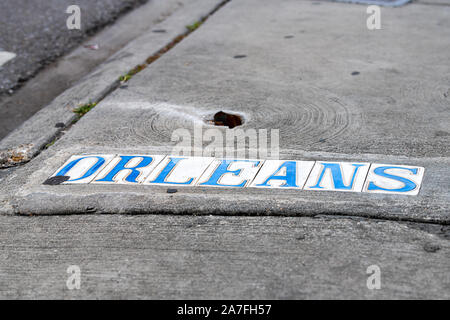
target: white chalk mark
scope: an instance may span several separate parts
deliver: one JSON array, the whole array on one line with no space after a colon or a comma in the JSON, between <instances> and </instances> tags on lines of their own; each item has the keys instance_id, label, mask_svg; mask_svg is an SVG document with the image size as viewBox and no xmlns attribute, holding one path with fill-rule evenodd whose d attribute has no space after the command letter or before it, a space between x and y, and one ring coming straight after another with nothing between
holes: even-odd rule
<instances>
[{"instance_id":1,"label":"white chalk mark","mask_svg":"<svg viewBox=\"0 0 450 320\"><path fill-rule=\"evenodd\" d=\"M6 63L7 62L15 58L17 54L9 52L5 51L0 51L0 67Z\"/></svg>"}]
</instances>

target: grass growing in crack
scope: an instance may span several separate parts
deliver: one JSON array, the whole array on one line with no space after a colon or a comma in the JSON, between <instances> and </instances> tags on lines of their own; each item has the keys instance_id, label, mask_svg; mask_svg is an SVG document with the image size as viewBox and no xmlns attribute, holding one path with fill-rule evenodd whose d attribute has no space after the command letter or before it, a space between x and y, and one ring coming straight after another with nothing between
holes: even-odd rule
<instances>
[{"instance_id":1,"label":"grass growing in crack","mask_svg":"<svg viewBox=\"0 0 450 320\"><path fill-rule=\"evenodd\" d=\"M85 115L87 113L97 105L97 103L87 103L73 110L73 112L80 116L81 117Z\"/></svg>"},{"instance_id":2,"label":"grass growing in crack","mask_svg":"<svg viewBox=\"0 0 450 320\"><path fill-rule=\"evenodd\" d=\"M91 103L92 102L83 105L80 105L79 107L72 110L77 116L72 121L69 127L66 127L66 129L73 125L77 122L87 113L94 108L97 104L97 102ZM64 129L63 131L59 131L56 135L56 137L50 142L46 144L43 148L44 151L54 145L57 140L64 134Z\"/></svg>"},{"instance_id":3,"label":"grass growing in crack","mask_svg":"<svg viewBox=\"0 0 450 320\"><path fill-rule=\"evenodd\" d=\"M50 147L55 144L56 140L56 139L51 142L45 145L44 149L48 149Z\"/></svg>"},{"instance_id":4,"label":"grass growing in crack","mask_svg":"<svg viewBox=\"0 0 450 320\"><path fill-rule=\"evenodd\" d=\"M199 27L200 27L203 22L204 21L198 21L190 25L187 25L186 28L191 32L195 30Z\"/></svg>"},{"instance_id":5,"label":"grass growing in crack","mask_svg":"<svg viewBox=\"0 0 450 320\"><path fill-rule=\"evenodd\" d=\"M141 71L147 67L147 65L146 64L142 64L137 66L131 70L125 75L119 77L119 81L124 82L126 82L130 80L133 76Z\"/></svg>"},{"instance_id":6,"label":"grass growing in crack","mask_svg":"<svg viewBox=\"0 0 450 320\"><path fill-rule=\"evenodd\" d=\"M131 70L126 74L119 77L119 81L122 83L128 82L132 77L144 69L149 65L161 57L161 56L172 48L187 36L187 34L194 31L201 26L206 19L202 19L190 25L187 25L186 28L188 31L187 33L180 35L173 39L170 43L153 55L146 59L145 63L137 66Z\"/></svg>"},{"instance_id":7,"label":"grass growing in crack","mask_svg":"<svg viewBox=\"0 0 450 320\"><path fill-rule=\"evenodd\" d=\"M127 75L123 75L125 76L120 76L119 79L120 82L126 82L131 79L131 76Z\"/></svg>"}]
</instances>

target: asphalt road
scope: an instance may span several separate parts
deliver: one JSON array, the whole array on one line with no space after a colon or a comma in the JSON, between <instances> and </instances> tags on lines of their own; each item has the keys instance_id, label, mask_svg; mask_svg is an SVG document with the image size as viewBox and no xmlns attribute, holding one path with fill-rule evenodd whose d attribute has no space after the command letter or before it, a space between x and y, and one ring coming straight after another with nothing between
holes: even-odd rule
<instances>
[{"instance_id":1,"label":"asphalt road","mask_svg":"<svg viewBox=\"0 0 450 320\"><path fill-rule=\"evenodd\" d=\"M10 93L24 82L29 79L50 62L79 45L86 36L92 34L107 24L113 22L119 15L140 4L147 2L146 0L34 0L2 0L0 4L0 51L14 52L17 56L0 67L0 95ZM81 10L81 30L67 30L66 21L69 16L66 12L67 6L77 4Z\"/></svg>"}]
</instances>

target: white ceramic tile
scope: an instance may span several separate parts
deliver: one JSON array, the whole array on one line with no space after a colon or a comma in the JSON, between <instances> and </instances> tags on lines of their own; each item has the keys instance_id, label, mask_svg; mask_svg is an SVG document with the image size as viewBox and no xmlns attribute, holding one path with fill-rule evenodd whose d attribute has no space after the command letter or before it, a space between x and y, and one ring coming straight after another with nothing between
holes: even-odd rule
<instances>
[{"instance_id":1,"label":"white ceramic tile","mask_svg":"<svg viewBox=\"0 0 450 320\"><path fill-rule=\"evenodd\" d=\"M196 186L215 187L245 187L249 185L264 163L264 160L231 159L214 159L213 163L208 168L201 177Z\"/></svg>"},{"instance_id":2,"label":"white ceramic tile","mask_svg":"<svg viewBox=\"0 0 450 320\"><path fill-rule=\"evenodd\" d=\"M68 176L71 178L62 184L85 184L91 182L95 177L116 155L76 155L71 157L67 162L54 173L52 177L59 176Z\"/></svg>"},{"instance_id":3,"label":"white ceramic tile","mask_svg":"<svg viewBox=\"0 0 450 320\"><path fill-rule=\"evenodd\" d=\"M283 160L266 160L261 169L248 187L265 188L299 189L302 189L314 165L315 161L305 161ZM271 177L271 179L267 181Z\"/></svg>"},{"instance_id":4,"label":"white ceramic tile","mask_svg":"<svg viewBox=\"0 0 450 320\"><path fill-rule=\"evenodd\" d=\"M303 189L308 190L319 190L336 191L357 192L361 192L368 171L371 163L336 162L332 162L316 161L316 162Z\"/></svg>"},{"instance_id":5,"label":"white ceramic tile","mask_svg":"<svg viewBox=\"0 0 450 320\"><path fill-rule=\"evenodd\" d=\"M372 164L368 176L364 185L363 192L411 195L417 195L420 189L425 169L423 167L419 167L399 165L377 164Z\"/></svg>"},{"instance_id":6,"label":"white ceramic tile","mask_svg":"<svg viewBox=\"0 0 450 320\"><path fill-rule=\"evenodd\" d=\"M168 156L160 163L144 182L144 184L157 185L166 185L189 186L194 186L202 174L214 159L210 157L194 157L172 156Z\"/></svg>"},{"instance_id":7,"label":"white ceramic tile","mask_svg":"<svg viewBox=\"0 0 450 320\"><path fill-rule=\"evenodd\" d=\"M91 183L96 184L109 184L113 183L124 184L135 184L144 182L148 176L165 157L162 155L117 155L95 178Z\"/></svg>"}]
</instances>

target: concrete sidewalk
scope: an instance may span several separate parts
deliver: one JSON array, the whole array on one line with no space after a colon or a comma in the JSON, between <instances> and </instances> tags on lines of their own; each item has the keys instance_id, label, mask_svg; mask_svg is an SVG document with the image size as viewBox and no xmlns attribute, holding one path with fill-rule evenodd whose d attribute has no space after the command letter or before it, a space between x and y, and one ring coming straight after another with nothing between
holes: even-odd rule
<instances>
[{"instance_id":1,"label":"concrete sidewalk","mask_svg":"<svg viewBox=\"0 0 450 320\"><path fill-rule=\"evenodd\" d=\"M270 2L257 8L253 2L230 2L209 19L204 25L157 61L131 79L125 86L111 93L50 148L26 166L17 170L9 184L22 183L9 202L17 214L83 213L89 207L100 213L127 213L163 212L242 214L260 213L281 215L344 214L408 220L449 222L449 197L447 176L449 163L448 138L448 78L450 63L447 49L449 45L448 9L433 6L413 5L383 10L384 29L370 32L365 25L365 7L351 4L325 3L318 6L308 2L285 1L276 5ZM169 200L164 188L137 186L84 185L56 186L41 185L73 154L170 154L175 143L170 141L173 132L178 128L193 130L194 124L205 124L205 117L224 109L242 115L245 120L242 129L280 129L280 158L288 160L306 160L372 162L425 167L426 172L419 196L351 193L303 192L288 190L244 190L183 188ZM246 58L235 59L238 54ZM428 36L439 33L440 37ZM337 13L331 17L327 12Z\"/></svg>"},{"instance_id":2,"label":"concrete sidewalk","mask_svg":"<svg viewBox=\"0 0 450 320\"><path fill-rule=\"evenodd\" d=\"M53 299L414 299L450 299L448 264L450 247L448 237L437 226L356 219L347 219L275 217L210 217L142 215L138 216L122 216L79 215L67 217L54 216L40 217L0 217L0 298ZM378 264L381 271L381 290L367 289L367 267ZM66 283L69 275L66 271L72 264L81 268L80 290L67 290Z\"/></svg>"},{"instance_id":3,"label":"concrete sidewalk","mask_svg":"<svg viewBox=\"0 0 450 320\"><path fill-rule=\"evenodd\" d=\"M382 9L382 30L369 31L366 26L366 6L331 2L249 0L229 2L212 15L196 30L124 84L111 92L62 136L29 162L0 176L3 225L10 225L15 238L8 238L10 245L1 253L8 256L13 252L13 243L22 239L16 228L31 228L27 234L46 220L52 233L73 221L77 225L61 232L82 233L70 239L82 243L75 260L87 259L93 282L80 297L126 297L130 291L132 297L171 298L203 297L276 298L448 298L450 293L448 226L450 221L449 164L450 86L450 6L415 3L400 7ZM85 154L171 154L175 143L171 141L172 132L181 127L193 133L194 125L213 128L206 120L219 110L242 115L244 123L236 129L280 129L280 159L383 163L424 167L426 172L418 196L350 192L328 192L300 190L179 187L176 193L167 193L168 187L140 185L42 185L70 156ZM130 276L118 284L102 286L93 275L118 270L119 260L109 269L102 263L106 259L83 251L96 241L85 230L101 233L109 241L120 243L122 255L135 257L133 271L143 265L171 266L170 275L155 274L152 284L159 292L147 291L148 286ZM55 289L56 283L46 282L53 270L59 270L71 259L57 253L36 267L41 270L39 284L26 277L32 264L23 271L25 280L19 280L12 271L22 258L7 260L4 274L15 284L5 286L4 296L35 297L40 289L57 296L72 297L64 288ZM196 225L196 215L220 215L205 218L201 231L216 237L202 239L197 250L167 255L164 261L154 260L160 250L169 250L181 243L197 243L198 235L186 225ZM145 228L154 229L174 221L182 225L177 229L160 231L168 236L153 241L150 249L120 242L108 226L115 225L122 236L147 243ZM365 286L365 267L375 263L389 274L385 289L375 293ZM302 227L310 230L311 241L303 247L291 242ZM61 214L144 214L134 219L115 215L65 217ZM227 251L231 234L241 239L245 246ZM359 223L341 217L370 218L360 230ZM39 261L46 249L30 249ZM256 242L263 246L260 252L247 253ZM231 215L270 215L279 217L225 217ZM277 263L269 264L278 248L286 248L279 253ZM9 217L16 215L58 215L54 217ZM402 229L405 225L390 220L409 221L413 229ZM53 244L62 248L67 239L61 238ZM248 236L247 223L256 223ZM200 276L209 280L192 285ZM36 121L45 122L45 110ZM304 216L329 217L315 220ZM221 222L231 224L222 231ZM179 274L193 275L188 280ZM146 214L167 214L160 217Z\"/></svg>"}]
</instances>

